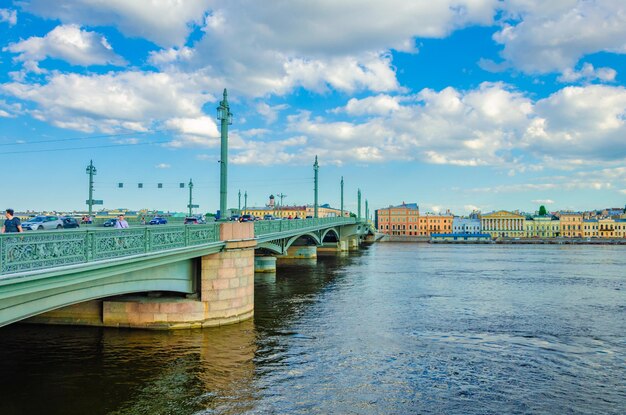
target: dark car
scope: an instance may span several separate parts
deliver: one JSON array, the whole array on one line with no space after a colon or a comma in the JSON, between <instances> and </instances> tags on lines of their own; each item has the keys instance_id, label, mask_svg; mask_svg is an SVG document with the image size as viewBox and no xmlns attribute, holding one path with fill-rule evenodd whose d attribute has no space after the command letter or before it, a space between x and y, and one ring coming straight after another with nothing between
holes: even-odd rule
<instances>
[{"instance_id":1,"label":"dark car","mask_svg":"<svg viewBox=\"0 0 626 415\"><path fill-rule=\"evenodd\" d=\"M70 217L64 217L63 219L62 217L63 224L63 228L76 228L80 227L80 225L78 221L74 218Z\"/></svg>"},{"instance_id":2,"label":"dark car","mask_svg":"<svg viewBox=\"0 0 626 415\"><path fill-rule=\"evenodd\" d=\"M244 214L240 219L239 221L242 222L248 222L256 220L254 219L256 218L252 215L248 214Z\"/></svg>"},{"instance_id":3,"label":"dark car","mask_svg":"<svg viewBox=\"0 0 626 415\"><path fill-rule=\"evenodd\" d=\"M194 217L186 217L184 221L184 223L185 225L190 224L205 224L205 222L202 218Z\"/></svg>"},{"instance_id":4,"label":"dark car","mask_svg":"<svg viewBox=\"0 0 626 415\"><path fill-rule=\"evenodd\" d=\"M231 221L240 221L241 216L237 214L233 215L228 219Z\"/></svg>"},{"instance_id":5,"label":"dark car","mask_svg":"<svg viewBox=\"0 0 626 415\"><path fill-rule=\"evenodd\" d=\"M114 227L116 224L117 220L116 218L112 218L105 221L102 226L107 227Z\"/></svg>"},{"instance_id":6,"label":"dark car","mask_svg":"<svg viewBox=\"0 0 626 415\"><path fill-rule=\"evenodd\" d=\"M166 219L164 218L158 217L156 217L151 220L150 219L149 225L163 225L168 223Z\"/></svg>"}]
</instances>

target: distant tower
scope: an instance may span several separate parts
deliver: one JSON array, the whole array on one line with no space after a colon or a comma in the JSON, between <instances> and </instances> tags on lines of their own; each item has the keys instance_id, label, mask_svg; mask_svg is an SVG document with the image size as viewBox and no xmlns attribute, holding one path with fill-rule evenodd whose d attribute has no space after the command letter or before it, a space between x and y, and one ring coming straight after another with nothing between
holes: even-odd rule
<instances>
[{"instance_id":1,"label":"distant tower","mask_svg":"<svg viewBox=\"0 0 626 415\"><path fill-rule=\"evenodd\" d=\"M268 206L272 208L276 207L275 206L275 199L274 195L270 195L269 198L269 202Z\"/></svg>"}]
</instances>

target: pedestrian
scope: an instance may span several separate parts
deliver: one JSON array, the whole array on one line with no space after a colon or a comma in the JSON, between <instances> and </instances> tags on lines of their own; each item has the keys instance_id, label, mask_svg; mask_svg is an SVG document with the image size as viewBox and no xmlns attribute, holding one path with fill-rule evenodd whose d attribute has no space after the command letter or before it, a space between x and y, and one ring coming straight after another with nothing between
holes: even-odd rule
<instances>
[{"instance_id":1,"label":"pedestrian","mask_svg":"<svg viewBox=\"0 0 626 415\"><path fill-rule=\"evenodd\" d=\"M22 225L21 227L20 219L14 216L14 210L9 208L10 209L6 209L5 214L6 219L3 226L2 225L1 233L6 233L23 232Z\"/></svg>"},{"instance_id":2,"label":"pedestrian","mask_svg":"<svg viewBox=\"0 0 626 415\"><path fill-rule=\"evenodd\" d=\"M124 215L122 214L118 216L118 220L116 221L115 228L120 229L129 228L129 226L128 222L124 219Z\"/></svg>"},{"instance_id":3,"label":"pedestrian","mask_svg":"<svg viewBox=\"0 0 626 415\"><path fill-rule=\"evenodd\" d=\"M141 225L146 225L146 222L145 217L142 216L141 221Z\"/></svg>"}]
</instances>

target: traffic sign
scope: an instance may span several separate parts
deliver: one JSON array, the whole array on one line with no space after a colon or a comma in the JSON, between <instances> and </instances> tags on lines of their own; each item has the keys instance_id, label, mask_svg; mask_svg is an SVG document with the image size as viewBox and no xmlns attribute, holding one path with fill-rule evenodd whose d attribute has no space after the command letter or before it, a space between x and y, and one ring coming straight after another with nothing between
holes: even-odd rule
<instances>
[{"instance_id":1,"label":"traffic sign","mask_svg":"<svg viewBox=\"0 0 626 415\"><path fill-rule=\"evenodd\" d=\"M199 205L195 204L194 204L189 205L188 203L187 207L190 208L199 208Z\"/></svg>"},{"instance_id":2,"label":"traffic sign","mask_svg":"<svg viewBox=\"0 0 626 415\"><path fill-rule=\"evenodd\" d=\"M95 205L103 205L103 200L92 200L92 204ZM90 203L90 201L88 200L86 200L86 204L89 205Z\"/></svg>"}]
</instances>

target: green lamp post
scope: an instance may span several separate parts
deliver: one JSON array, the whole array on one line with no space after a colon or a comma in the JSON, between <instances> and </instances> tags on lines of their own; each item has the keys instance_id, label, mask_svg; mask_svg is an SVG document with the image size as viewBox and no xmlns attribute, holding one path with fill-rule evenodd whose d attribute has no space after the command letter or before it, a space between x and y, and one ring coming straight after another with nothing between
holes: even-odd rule
<instances>
[{"instance_id":1,"label":"green lamp post","mask_svg":"<svg viewBox=\"0 0 626 415\"><path fill-rule=\"evenodd\" d=\"M220 220L224 221L228 220L226 210L227 212L227 178L228 156L228 125L232 124L233 115L230 111L229 105L227 99L227 91L225 88L223 94L223 99L217 109L217 119L221 121L221 156L220 163L221 167L220 172Z\"/></svg>"},{"instance_id":2,"label":"green lamp post","mask_svg":"<svg viewBox=\"0 0 626 415\"><path fill-rule=\"evenodd\" d=\"M96 168L94 167L93 162L91 159L89 165L86 169L86 172L89 176L89 197L87 201L88 209L88 214L90 218L92 217L94 200L93 199L93 186L94 188L93 181L93 177L97 172Z\"/></svg>"},{"instance_id":3,"label":"green lamp post","mask_svg":"<svg viewBox=\"0 0 626 415\"><path fill-rule=\"evenodd\" d=\"M315 161L313 166L314 168L314 218L318 219L318 175L319 167L317 155L315 157Z\"/></svg>"}]
</instances>

